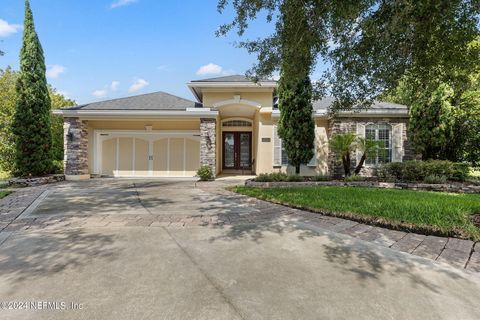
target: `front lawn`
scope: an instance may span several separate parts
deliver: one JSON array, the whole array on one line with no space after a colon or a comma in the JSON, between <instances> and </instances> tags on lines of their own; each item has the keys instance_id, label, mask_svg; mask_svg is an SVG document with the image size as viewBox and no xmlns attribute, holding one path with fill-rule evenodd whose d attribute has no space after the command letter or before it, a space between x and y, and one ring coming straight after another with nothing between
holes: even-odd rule
<instances>
[{"instance_id":1,"label":"front lawn","mask_svg":"<svg viewBox=\"0 0 480 320\"><path fill-rule=\"evenodd\" d=\"M10 193L8 192L0 191L0 199L8 195Z\"/></svg>"},{"instance_id":2,"label":"front lawn","mask_svg":"<svg viewBox=\"0 0 480 320\"><path fill-rule=\"evenodd\" d=\"M405 190L366 188L342 187L322 187L280 188L270 188L266 189L247 187L234 187L235 192L269 201L306 208L325 213L361 221L369 221L384 225L390 225L415 231L429 232L468 237L476 240L480 239L480 230L471 222L470 217L475 214L480 214L480 194L458 194L440 193Z\"/></svg>"}]
</instances>

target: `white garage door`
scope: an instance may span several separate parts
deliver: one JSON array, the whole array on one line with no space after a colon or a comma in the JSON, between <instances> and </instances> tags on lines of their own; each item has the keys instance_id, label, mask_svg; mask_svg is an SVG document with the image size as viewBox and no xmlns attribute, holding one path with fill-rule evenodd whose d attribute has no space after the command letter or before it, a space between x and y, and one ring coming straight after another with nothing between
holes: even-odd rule
<instances>
[{"instance_id":1,"label":"white garage door","mask_svg":"<svg viewBox=\"0 0 480 320\"><path fill-rule=\"evenodd\" d=\"M108 132L95 132L96 144L94 160L95 164L95 173L107 176L122 177L193 177L200 166L200 147L199 134L196 132L178 132L170 133L153 132L149 133L141 132L137 133L133 132L124 132L120 133Z\"/></svg>"}]
</instances>

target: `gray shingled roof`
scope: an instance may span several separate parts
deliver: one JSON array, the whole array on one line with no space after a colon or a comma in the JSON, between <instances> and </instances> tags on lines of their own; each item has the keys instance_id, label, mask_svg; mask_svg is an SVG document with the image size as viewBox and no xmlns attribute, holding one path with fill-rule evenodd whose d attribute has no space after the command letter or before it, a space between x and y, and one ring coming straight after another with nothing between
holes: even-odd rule
<instances>
[{"instance_id":1,"label":"gray shingled roof","mask_svg":"<svg viewBox=\"0 0 480 320\"><path fill-rule=\"evenodd\" d=\"M387 112L406 111L408 110L407 106L399 104L392 103L379 101L377 101L367 110L362 111L364 112L368 112L368 110L379 112ZM323 110L327 111L335 100L333 97L326 97L322 99L314 101L313 106L314 110Z\"/></svg>"},{"instance_id":2,"label":"gray shingled roof","mask_svg":"<svg viewBox=\"0 0 480 320\"><path fill-rule=\"evenodd\" d=\"M81 105L68 109L71 110L185 110L188 108L197 108L202 106L201 104L190 100L179 97L163 92L157 92L135 96L104 101Z\"/></svg>"},{"instance_id":3,"label":"gray shingled roof","mask_svg":"<svg viewBox=\"0 0 480 320\"><path fill-rule=\"evenodd\" d=\"M243 75L231 75L229 76L217 77L205 79L197 80L193 80L190 82L252 82L252 80ZM266 79L262 79L259 81L273 81L275 80Z\"/></svg>"},{"instance_id":4,"label":"gray shingled roof","mask_svg":"<svg viewBox=\"0 0 480 320\"><path fill-rule=\"evenodd\" d=\"M387 102L377 101L369 108L365 110L358 110L364 113L404 113L408 112L408 107L404 105L392 103ZM329 110L335 99L336 98L330 97L326 97L319 100L313 101L313 109L316 111L323 112L327 113ZM274 109L278 109L278 103L279 102L275 101Z\"/></svg>"}]
</instances>

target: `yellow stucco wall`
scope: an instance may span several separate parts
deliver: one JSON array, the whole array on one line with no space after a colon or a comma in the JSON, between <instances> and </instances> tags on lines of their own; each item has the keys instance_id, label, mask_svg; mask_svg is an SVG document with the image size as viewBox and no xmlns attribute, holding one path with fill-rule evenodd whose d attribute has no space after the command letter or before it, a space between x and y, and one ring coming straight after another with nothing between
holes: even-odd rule
<instances>
[{"instance_id":1,"label":"yellow stucco wall","mask_svg":"<svg viewBox=\"0 0 480 320\"><path fill-rule=\"evenodd\" d=\"M217 118L217 136L216 140L217 146L216 160L217 174L222 172L222 150L223 146L222 127L222 120L233 118L253 120L252 133L252 158L255 163L253 170L256 174L282 171L291 173L295 169L284 167L273 167L273 127L279 119L272 119L271 110L273 102L272 91L267 89L260 89L259 93L255 92L237 90L203 91L204 107L211 107L216 103L227 100L233 99L234 95L239 95L241 99L257 102L261 105L261 109L251 106L236 103L219 108L220 114ZM125 120L88 120L89 136L89 164L91 172L93 172L93 142L94 130L145 130L145 126L151 126L153 130L200 130L200 119L176 119L154 120L145 119ZM317 167L302 166L301 175L313 175L328 172L328 119L315 119L316 126L315 130L317 147L316 149ZM178 155L174 152L170 155L171 159L164 159L157 153L155 157L155 167L164 167L167 160L171 162L171 171L175 171L175 163L183 162L179 155L183 149L183 141L172 140L172 150L177 151ZM187 174L193 174L194 169L199 161L198 143L188 140L187 149ZM145 173L145 164L136 163L136 169ZM121 160L126 161L125 165L129 166L131 159ZM128 145L131 140L125 140L121 142ZM142 147L137 146L137 152L144 152L147 150L139 151ZM234 128L225 128L225 131L234 131ZM104 159L110 163L114 159ZM166 173L162 168L159 173ZM106 148L112 147L107 143ZM162 148L154 148L160 150Z\"/></svg>"}]
</instances>

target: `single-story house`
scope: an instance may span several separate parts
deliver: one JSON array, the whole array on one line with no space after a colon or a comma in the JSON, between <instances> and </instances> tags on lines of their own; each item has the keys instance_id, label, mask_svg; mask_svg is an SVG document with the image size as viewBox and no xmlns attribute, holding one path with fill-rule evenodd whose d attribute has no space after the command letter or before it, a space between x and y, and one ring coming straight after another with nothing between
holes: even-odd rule
<instances>
[{"instance_id":1,"label":"single-story house","mask_svg":"<svg viewBox=\"0 0 480 320\"><path fill-rule=\"evenodd\" d=\"M64 117L65 145L65 173L68 180L88 179L92 176L133 177L193 177L200 165L209 165L215 174L255 174L289 170L288 160L277 131L280 112L275 102L276 81L271 80L255 83L240 75L222 77L192 81L187 84L197 101L192 101L162 92L92 103L54 111ZM334 117L329 116L328 109L333 100L327 98L314 102L314 113L316 139L315 155L309 163L302 166L301 175L332 174L338 171L337 161L328 146L329 137L336 133L349 131L378 140L384 141L387 152L381 152L378 156L367 161L367 168L384 162L397 161L413 158L407 139L408 110L406 106L381 102L375 103L370 109L357 112L342 112Z\"/></svg>"}]
</instances>

